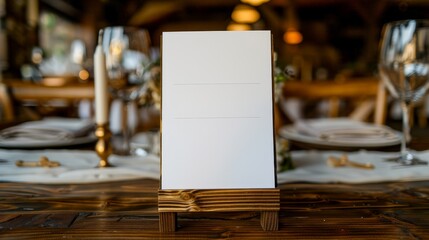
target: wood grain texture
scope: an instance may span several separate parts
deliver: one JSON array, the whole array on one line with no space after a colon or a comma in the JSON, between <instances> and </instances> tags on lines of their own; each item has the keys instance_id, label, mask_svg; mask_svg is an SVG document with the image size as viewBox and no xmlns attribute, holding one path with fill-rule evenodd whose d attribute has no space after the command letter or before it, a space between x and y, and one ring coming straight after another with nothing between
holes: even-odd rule
<instances>
[{"instance_id":1,"label":"wood grain texture","mask_svg":"<svg viewBox=\"0 0 429 240\"><path fill-rule=\"evenodd\" d=\"M278 229L278 211L265 211L261 212L260 220L262 228L265 231L277 231Z\"/></svg>"},{"instance_id":2,"label":"wood grain texture","mask_svg":"<svg viewBox=\"0 0 429 240\"><path fill-rule=\"evenodd\" d=\"M174 232L176 229L176 213L170 212L160 212L159 215L159 224L160 232Z\"/></svg>"},{"instance_id":3,"label":"wood grain texture","mask_svg":"<svg viewBox=\"0 0 429 240\"><path fill-rule=\"evenodd\" d=\"M174 214L180 212L187 212L191 213L198 212L229 212L252 211L261 211L260 223L264 231L274 231L278 229L278 212L280 208L280 193L279 189L216 189L194 190L164 190L162 189L158 191L158 210L160 213L160 232L173 232L176 228L175 215L167 216L162 213Z\"/></svg>"},{"instance_id":4,"label":"wood grain texture","mask_svg":"<svg viewBox=\"0 0 429 240\"><path fill-rule=\"evenodd\" d=\"M158 193L159 181L144 179L141 180L93 184L50 185L18 183L0 183L0 239L60 239L64 238L89 239L205 239L209 238L224 239L429 239L429 181L368 184L318 184L300 183L279 185L280 195L279 230L274 232L263 231L260 225L260 215L259 211L239 212L198 212L177 214L178 220L177 232L159 233Z\"/></svg>"},{"instance_id":5,"label":"wood grain texture","mask_svg":"<svg viewBox=\"0 0 429 240\"><path fill-rule=\"evenodd\" d=\"M159 190L158 195L158 206L160 212L216 212L239 211L278 211L280 207L279 201L280 193L279 189L222 189L218 190Z\"/></svg>"}]
</instances>

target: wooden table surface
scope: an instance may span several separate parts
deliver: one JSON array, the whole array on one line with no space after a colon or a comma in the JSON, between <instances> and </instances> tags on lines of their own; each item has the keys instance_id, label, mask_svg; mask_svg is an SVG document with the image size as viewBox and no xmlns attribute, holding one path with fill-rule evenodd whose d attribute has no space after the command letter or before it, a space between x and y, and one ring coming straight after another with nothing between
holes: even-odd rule
<instances>
[{"instance_id":1,"label":"wooden table surface","mask_svg":"<svg viewBox=\"0 0 429 240\"><path fill-rule=\"evenodd\" d=\"M265 232L261 229L258 212L179 214L177 231L173 233L160 233L157 208L157 193L159 181L143 179L130 181L92 184L81 184L51 185L16 183L0 183L0 239L160 239L252 239L425 239L429 239L429 181L413 182L393 182L370 184L319 184L305 183L283 184L279 186L281 193L281 206L279 232ZM413 145L418 150L428 149L429 142L423 138L416 138Z\"/></svg>"},{"instance_id":2,"label":"wooden table surface","mask_svg":"<svg viewBox=\"0 0 429 240\"><path fill-rule=\"evenodd\" d=\"M131 239L154 238L194 238L247 239L251 238L270 239L363 239L367 238L386 239L429 239L429 181L418 182L365 184L354 185L340 184L284 184L279 186L281 190L280 230L276 232L263 232L259 222L259 214L255 212L227 213L179 214L178 229L175 233L160 233L158 225L157 200L157 189L160 182L153 180L136 180L132 181L93 184L47 185L38 184L0 183L0 239L83 239L87 238L98 239L117 239L124 238Z\"/></svg>"}]
</instances>

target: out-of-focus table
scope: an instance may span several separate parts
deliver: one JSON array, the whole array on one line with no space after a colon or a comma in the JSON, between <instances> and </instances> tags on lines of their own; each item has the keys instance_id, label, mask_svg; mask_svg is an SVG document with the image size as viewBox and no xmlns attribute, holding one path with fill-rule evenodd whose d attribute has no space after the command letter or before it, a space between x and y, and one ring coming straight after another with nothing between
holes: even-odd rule
<instances>
[{"instance_id":1,"label":"out-of-focus table","mask_svg":"<svg viewBox=\"0 0 429 240\"><path fill-rule=\"evenodd\" d=\"M177 233L160 233L158 225L159 221L157 209L157 192L160 182L156 180L143 179L91 184L68 184L54 185L0 182L0 239L7 239L129 239L205 239L209 238L224 239L405 239L429 239L429 181L407 182L389 182L366 184L336 184L292 183L279 185L281 192L280 231L272 232L265 232L261 230L258 212L220 213L203 213L179 214ZM411 146L417 150L425 150L429 148L429 136L414 138Z\"/></svg>"}]
</instances>

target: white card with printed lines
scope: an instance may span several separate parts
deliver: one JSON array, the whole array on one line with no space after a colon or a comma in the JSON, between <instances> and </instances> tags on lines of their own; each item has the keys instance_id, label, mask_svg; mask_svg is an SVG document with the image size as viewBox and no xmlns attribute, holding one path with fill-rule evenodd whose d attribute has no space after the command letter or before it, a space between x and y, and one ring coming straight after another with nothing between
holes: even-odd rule
<instances>
[{"instance_id":1,"label":"white card with printed lines","mask_svg":"<svg viewBox=\"0 0 429 240\"><path fill-rule=\"evenodd\" d=\"M251 188L275 188L275 161L273 119L273 93L271 33L267 31L197 31L195 32L164 32L162 36L162 92L161 189L228 189Z\"/></svg>"}]
</instances>

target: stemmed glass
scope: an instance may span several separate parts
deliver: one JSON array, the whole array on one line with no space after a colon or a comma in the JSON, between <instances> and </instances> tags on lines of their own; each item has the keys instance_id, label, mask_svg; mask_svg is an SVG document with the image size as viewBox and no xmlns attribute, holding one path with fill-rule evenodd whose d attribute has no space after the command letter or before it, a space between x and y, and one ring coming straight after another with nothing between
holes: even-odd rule
<instances>
[{"instance_id":1,"label":"stemmed glass","mask_svg":"<svg viewBox=\"0 0 429 240\"><path fill-rule=\"evenodd\" d=\"M423 20L405 20L388 23L384 26L384 32L381 43L379 63L379 72L381 77L392 96L400 101L403 114L403 130L400 155L394 158L388 160L397 162L402 165L406 166L411 165L427 164L427 162L418 158L409 151L406 146L407 141L411 139L409 123L409 113L410 105L423 97L429 87L429 21Z\"/></svg>"},{"instance_id":2,"label":"stemmed glass","mask_svg":"<svg viewBox=\"0 0 429 240\"><path fill-rule=\"evenodd\" d=\"M150 37L147 30L129 27L115 26L117 27L108 27L103 29L102 40L103 50L106 56L106 67L109 80L109 88L114 98L122 100L122 119L121 117L122 142L121 146L114 146L114 151L119 154L131 155L130 146L131 129L128 125L128 110L134 103L144 92L145 84L150 76L149 69L151 64L150 53Z\"/></svg>"}]
</instances>

